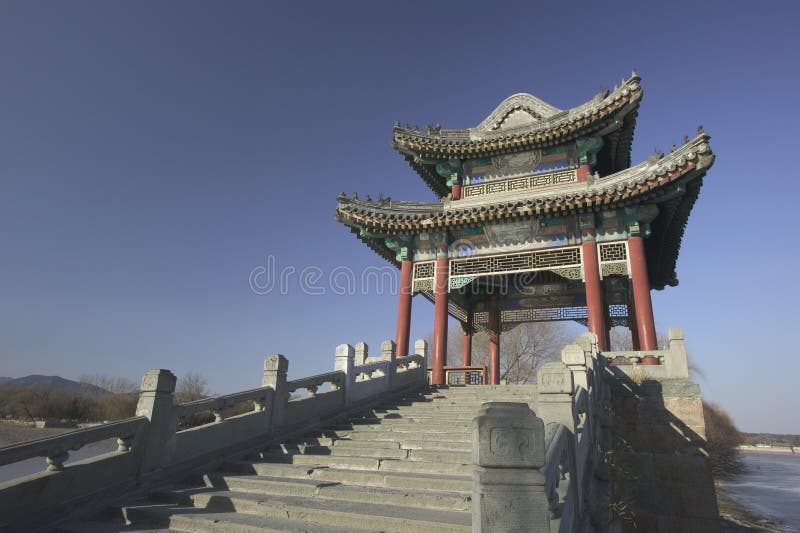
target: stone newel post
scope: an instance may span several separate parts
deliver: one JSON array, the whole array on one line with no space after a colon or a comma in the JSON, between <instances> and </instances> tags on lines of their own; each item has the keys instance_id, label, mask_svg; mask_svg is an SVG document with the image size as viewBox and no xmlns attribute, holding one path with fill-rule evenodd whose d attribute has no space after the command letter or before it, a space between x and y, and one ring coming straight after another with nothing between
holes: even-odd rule
<instances>
[{"instance_id":1,"label":"stone newel post","mask_svg":"<svg viewBox=\"0 0 800 533\"><path fill-rule=\"evenodd\" d=\"M394 384L396 369L395 365L396 357L396 342L389 340L382 341L381 350L381 360L387 361L389 362L389 366L387 370L388 382L387 390L391 390Z\"/></svg>"},{"instance_id":2,"label":"stone newel post","mask_svg":"<svg viewBox=\"0 0 800 533\"><path fill-rule=\"evenodd\" d=\"M415 341L414 347L415 349L415 354L421 356L423 359L423 365L426 382L427 380L427 369L429 368L429 364L428 356L429 358L428 344L426 340L422 339L419 339Z\"/></svg>"},{"instance_id":3,"label":"stone newel post","mask_svg":"<svg viewBox=\"0 0 800 533\"><path fill-rule=\"evenodd\" d=\"M288 360L283 355L275 354L265 358L262 382L262 387L270 387L274 389L271 422L272 427L279 427L284 424L285 418L286 404L289 398L289 393L287 389L287 384Z\"/></svg>"},{"instance_id":4,"label":"stone newel post","mask_svg":"<svg viewBox=\"0 0 800 533\"><path fill-rule=\"evenodd\" d=\"M684 333L682 328L673 327L669 329L669 338L667 351L667 355L665 361L667 371L669 378L685 379L689 378L687 351L685 346Z\"/></svg>"},{"instance_id":5,"label":"stone newel post","mask_svg":"<svg viewBox=\"0 0 800 533\"><path fill-rule=\"evenodd\" d=\"M366 364L366 360L369 356L368 352L369 348L367 343L363 342L358 342L355 346L355 366L362 366Z\"/></svg>"},{"instance_id":6,"label":"stone newel post","mask_svg":"<svg viewBox=\"0 0 800 533\"><path fill-rule=\"evenodd\" d=\"M473 463L472 528L473 533L497 533L550 532L548 502L544 489L545 478L539 470L545 463L544 424L525 403L490 402L482 405L477 417L473 419L472 452Z\"/></svg>"},{"instance_id":7,"label":"stone newel post","mask_svg":"<svg viewBox=\"0 0 800 533\"><path fill-rule=\"evenodd\" d=\"M354 368L355 358L355 351L352 345L346 344L341 344L336 347L335 356L335 370L340 371L344 373L344 381L341 385L344 390L345 405L349 405L351 402L350 398L354 392L355 376Z\"/></svg>"},{"instance_id":8,"label":"stone newel post","mask_svg":"<svg viewBox=\"0 0 800 533\"><path fill-rule=\"evenodd\" d=\"M145 373L142 379L136 414L148 418L149 422L143 445L143 451L141 471L144 473L159 468L168 462L174 442L174 437L178 419L172 414L173 402L173 395L176 384L176 377L171 371L163 369L155 369Z\"/></svg>"}]
</instances>

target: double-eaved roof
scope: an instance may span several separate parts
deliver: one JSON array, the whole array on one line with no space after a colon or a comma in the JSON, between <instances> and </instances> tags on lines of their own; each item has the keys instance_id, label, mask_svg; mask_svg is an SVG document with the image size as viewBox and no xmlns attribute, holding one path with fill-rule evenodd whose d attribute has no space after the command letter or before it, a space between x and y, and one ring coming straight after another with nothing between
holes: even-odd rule
<instances>
[{"instance_id":1,"label":"double-eaved roof","mask_svg":"<svg viewBox=\"0 0 800 533\"><path fill-rule=\"evenodd\" d=\"M482 226L493 221L508 221L612 210L642 204L658 204L658 215L650 222L651 232L645 243L651 285L656 288L677 284L675 266L685 225L701 186L703 177L714 161L708 137L703 131L666 155L657 154L634 166L629 166L630 148L636 112L642 93L636 73L621 86L569 111L561 111L529 95L516 95L507 99L478 126L465 130L440 130L430 127L425 133L395 126L393 144L441 197L439 202L407 202L381 198L377 202L339 195L335 219L350 227L359 238L392 263L397 264L396 251L388 246L386 240L401 235L417 235L425 231ZM582 181L498 192L456 200L449 199L447 182L436 172L434 161L449 158L459 160L519 152L570 142L589 135L603 138L603 146L597 156L595 172Z\"/></svg>"},{"instance_id":2,"label":"double-eaved roof","mask_svg":"<svg viewBox=\"0 0 800 533\"><path fill-rule=\"evenodd\" d=\"M394 125L392 144L439 197L446 196L450 191L445 178L436 172L436 162L449 159L459 160L489 157L554 146L588 136L601 136L605 143L598 157L598 169L601 175L609 174L628 167L630 163L630 151L638 108L643 94L639 77L635 72L611 91L603 91L588 102L568 110L560 110L529 94L516 94L506 99L478 126L466 129L443 129L438 126L427 126L423 129Z\"/></svg>"}]
</instances>

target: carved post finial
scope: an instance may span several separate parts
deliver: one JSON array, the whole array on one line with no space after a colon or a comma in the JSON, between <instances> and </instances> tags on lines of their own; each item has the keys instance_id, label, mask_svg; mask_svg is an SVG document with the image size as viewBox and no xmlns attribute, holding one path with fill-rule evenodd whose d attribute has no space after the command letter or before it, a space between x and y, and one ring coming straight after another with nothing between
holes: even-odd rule
<instances>
[{"instance_id":1,"label":"carved post finial","mask_svg":"<svg viewBox=\"0 0 800 533\"><path fill-rule=\"evenodd\" d=\"M354 362L355 366L362 366L365 364L366 360L369 355L369 347L367 343L363 341L355 344L355 358Z\"/></svg>"}]
</instances>

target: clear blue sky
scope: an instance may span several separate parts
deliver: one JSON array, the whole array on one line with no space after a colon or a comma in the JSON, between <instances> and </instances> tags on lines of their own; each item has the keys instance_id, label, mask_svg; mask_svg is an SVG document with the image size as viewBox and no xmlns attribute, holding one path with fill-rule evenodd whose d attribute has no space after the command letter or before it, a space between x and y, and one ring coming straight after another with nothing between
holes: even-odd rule
<instances>
[{"instance_id":1,"label":"clear blue sky","mask_svg":"<svg viewBox=\"0 0 800 533\"><path fill-rule=\"evenodd\" d=\"M800 2L724 2L495 2L54 2L4 1L0 12L0 375L59 374L69 378L96 372L136 379L150 367L202 373L216 392L228 392L259 385L263 356L280 352L290 358L290 375L297 377L332 369L335 344L365 340L374 347L394 334L396 303L392 294L304 295L295 274L286 293L254 294L247 281L252 270L275 256L277 268L317 266L326 277L339 265L357 270L386 264L332 219L339 191L389 195L396 199L429 200L434 196L389 146L393 121L463 127L475 125L507 95L527 91L562 109L579 104L638 69L645 91L632 153L636 162L694 132L699 123L710 133L717 158L690 219L678 264L679 286L653 295L658 327L684 326L691 353L708 376L701 384L706 397L727 407L743 430L800 432L794 390L799 371L797 319L798 77ZM432 305L418 297L414 299L413 338L432 330Z\"/></svg>"}]
</instances>

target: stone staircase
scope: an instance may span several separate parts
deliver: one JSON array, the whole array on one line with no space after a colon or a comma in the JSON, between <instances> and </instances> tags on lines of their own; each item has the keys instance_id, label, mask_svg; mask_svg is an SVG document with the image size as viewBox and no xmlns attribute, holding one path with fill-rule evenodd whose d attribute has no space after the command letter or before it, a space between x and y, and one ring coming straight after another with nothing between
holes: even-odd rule
<instances>
[{"instance_id":1,"label":"stone staircase","mask_svg":"<svg viewBox=\"0 0 800 533\"><path fill-rule=\"evenodd\" d=\"M103 517L62 525L63 532L172 531L219 533L269 531L304 532L450 532L471 530L471 421L484 401L526 402L536 411L536 386L504 386L439 387L408 394L296 440L266 450L253 457L227 464L203 477L151 493L147 500L118 506Z\"/></svg>"}]
</instances>

